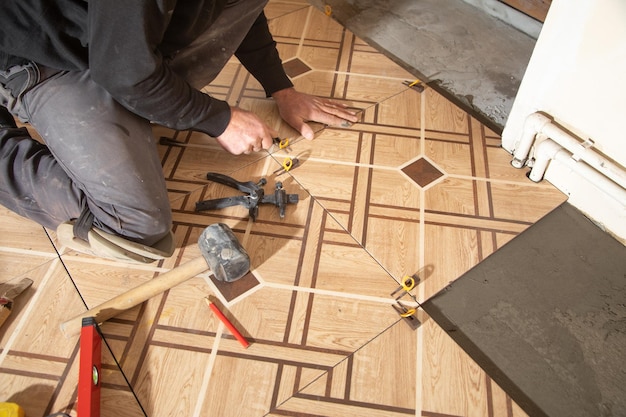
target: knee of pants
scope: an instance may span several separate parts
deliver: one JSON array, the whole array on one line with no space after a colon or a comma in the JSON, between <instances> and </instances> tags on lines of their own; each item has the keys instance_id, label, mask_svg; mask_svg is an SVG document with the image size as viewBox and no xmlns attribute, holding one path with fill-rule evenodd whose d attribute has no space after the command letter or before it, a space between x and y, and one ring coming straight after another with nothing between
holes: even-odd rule
<instances>
[{"instance_id":1,"label":"knee of pants","mask_svg":"<svg viewBox=\"0 0 626 417\"><path fill-rule=\"evenodd\" d=\"M150 246L159 241L170 233L172 226L171 210L166 212L162 212L160 217L153 217L149 223L143 225L143 229L139 238L142 243Z\"/></svg>"},{"instance_id":2,"label":"knee of pants","mask_svg":"<svg viewBox=\"0 0 626 417\"><path fill-rule=\"evenodd\" d=\"M150 246L157 242L167 235L168 235L172 227L172 217L170 208L168 207L154 208L148 210L132 209L126 208L103 211L101 207L91 207L91 210L94 215L94 226L106 232L119 235L127 239ZM113 216L109 213L115 213Z\"/></svg>"}]
</instances>

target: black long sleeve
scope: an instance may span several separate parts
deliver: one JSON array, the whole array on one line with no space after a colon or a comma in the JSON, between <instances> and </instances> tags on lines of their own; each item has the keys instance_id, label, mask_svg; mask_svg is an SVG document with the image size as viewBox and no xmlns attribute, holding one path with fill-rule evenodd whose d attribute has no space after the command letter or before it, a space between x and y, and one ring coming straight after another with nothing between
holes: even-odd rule
<instances>
[{"instance_id":1,"label":"black long sleeve","mask_svg":"<svg viewBox=\"0 0 626 417\"><path fill-rule=\"evenodd\" d=\"M191 87L187 82L171 71L166 64L159 46L168 41L164 36L168 28L169 19L176 12L173 8L174 2L111 0L94 0L89 3L89 65L92 79L103 87L121 104L135 113L151 121L179 130L192 129L202 131L212 136L219 136L225 129L230 119L230 108L226 102L211 97ZM186 27L187 32L194 36L194 27Z\"/></svg>"},{"instance_id":2,"label":"black long sleeve","mask_svg":"<svg viewBox=\"0 0 626 417\"><path fill-rule=\"evenodd\" d=\"M184 2L173 0L3 0L0 6L0 65L7 65L23 58L61 70L90 70L92 79L104 88L122 105L143 118L179 130L197 130L218 137L225 129L230 119L230 108L226 102L214 98L193 88L167 66L167 55L187 45L202 32L224 5L225 0L201 0ZM238 59L263 86L267 95L293 85L285 74L265 17L261 14L236 52Z\"/></svg>"},{"instance_id":3,"label":"black long sleeve","mask_svg":"<svg viewBox=\"0 0 626 417\"><path fill-rule=\"evenodd\" d=\"M267 96L282 89L292 87L293 85L285 73L276 47L276 43L273 38L269 30L268 23L264 13L261 13L235 53L236 56L242 64L261 84L264 88Z\"/></svg>"}]
</instances>

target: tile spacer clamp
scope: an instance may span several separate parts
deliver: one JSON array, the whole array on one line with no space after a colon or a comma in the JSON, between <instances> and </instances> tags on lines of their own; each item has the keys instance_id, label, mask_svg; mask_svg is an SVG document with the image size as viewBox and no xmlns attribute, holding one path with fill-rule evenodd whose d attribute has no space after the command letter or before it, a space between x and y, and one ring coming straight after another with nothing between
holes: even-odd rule
<instances>
[{"instance_id":1,"label":"tile spacer clamp","mask_svg":"<svg viewBox=\"0 0 626 417\"><path fill-rule=\"evenodd\" d=\"M422 82L418 79L417 79L413 81L405 81L404 80L403 85L409 86L408 87L417 91L420 93L424 91L426 89L425 88Z\"/></svg>"},{"instance_id":2,"label":"tile spacer clamp","mask_svg":"<svg viewBox=\"0 0 626 417\"><path fill-rule=\"evenodd\" d=\"M273 204L279 208L280 217L284 219L285 213L286 204L296 204L299 200L298 194L287 194L283 187L282 182L276 182L274 194L269 195L265 195L263 187L267 182L265 178L261 178L259 182L255 183L251 181L244 182L240 182L228 176L217 173L207 173L207 179L236 189L247 194L247 195L206 200L197 202L195 210L200 211L220 209L237 205L241 205L248 209L250 218L255 221L258 216L258 204Z\"/></svg>"},{"instance_id":3,"label":"tile spacer clamp","mask_svg":"<svg viewBox=\"0 0 626 417\"><path fill-rule=\"evenodd\" d=\"M289 150L289 139L287 138L281 139L277 137L275 138L273 138L273 143L278 146L279 150L281 150L286 149L288 152Z\"/></svg>"},{"instance_id":4,"label":"tile spacer clamp","mask_svg":"<svg viewBox=\"0 0 626 417\"><path fill-rule=\"evenodd\" d=\"M393 296L400 292L401 292L399 296L396 297L396 301L397 300L401 298L406 294L404 293L409 293L415 286L416 285L416 281L414 277L406 275L403 279L402 283L397 289L393 291L390 295Z\"/></svg>"},{"instance_id":5,"label":"tile spacer clamp","mask_svg":"<svg viewBox=\"0 0 626 417\"><path fill-rule=\"evenodd\" d=\"M395 302L392 306L404 321L414 330L421 324L416 315L418 308L422 306L420 304L410 292L420 280L418 276L414 275L413 276L406 275L403 278L400 286L389 295L395 296ZM407 307L399 300L406 296L410 298L417 304L417 307Z\"/></svg>"},{"instance_id":6,"label":"tile spacer clamp","mask_svg":"<svg viewBox=\"0 0 626 417\"><path fill-rule=\"evenodd\" d=\"M87 317L82 319L82 326L80 336L80 352L78 386L77 413L77 417L100 417L101 365L101 354L102 338L98 327L94 317Z\"/></svg>"}]
</instances>

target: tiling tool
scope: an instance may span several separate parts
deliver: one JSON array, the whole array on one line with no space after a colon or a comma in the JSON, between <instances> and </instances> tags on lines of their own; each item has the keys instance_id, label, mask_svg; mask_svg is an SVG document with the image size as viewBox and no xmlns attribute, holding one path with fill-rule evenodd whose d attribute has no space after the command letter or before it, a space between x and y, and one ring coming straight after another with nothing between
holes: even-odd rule
<instances>
[{"instance_id":1,"label":"tiling tool","mask_svg":"<svg viewBox=\"0 0 626 417\"><path fill-rule=\"evenodd\" d=\"M403 278L400 286L389 295L395 296L395 304L392 306L398 313L409 325L414 331L421 324L416 315L417 309L420 305L415 298L410 292L420 280L417 275L409 276L408 275ZM410 297L417 305L417 307L407 307L399 300L406 296Z\"/></svg>"},{"instance_id":2,"label":"tiling tool","mask_svg":"<svg viewBox=\"0 0 626 417\"><path fill-rule=\"evenodd\" d=\"M281 166L282 167L273 172L273 175L279 176L299 166L301 161L297 158L287 157L282 161Z\"/></svg>"},{"instance_id":3,"label":"tiling tool","mask_svg":"<svg viewBox=\"0 0 626 417\"><path fill-rule=\"evenodd\" d=\"M82 321L82 325L80 335L80 352L78 386L77 413L77 417L100 417L101 371L101 354L102 338L98 327L94 317L85 317Z\"/></svg>"},{"instance_id":4,"label":"tiling tool","mask_svg":"<svg viewBox=\"0 0 626 417\"><path fill-rule=\"evenodd\" d=\"M269 195L265 195L263 187L267 182L265 178L261 178L259 182L257 183L251 181L243 182L238 181L231 177L217 173L207 173L207 179L236 189L248 195L213 199L196 202L196 211L220 209L237 205L241 205L248 209L250 218L254 221L258 214L258 204L273 204L279 208L280 217L284 219L286 204L296 204L299 200L298 194L287 194L283 187L281 182L276 182L274 194Z\"/></svg>"},{"instance_id":5,"label":"tiling tool","mask_svg":"<svg viewBox=\"0 0 626 417\"><path fill-rule=\"evenodd\" d=\"M208 226L199 237L198 244L202 256L181 265L107 301L61 324L61 330L67 337L78 334L81 330L83 318L94 317L96 323L100 324L120 313L131 308L184 282L209 269L219 281L233 282L247 274L250 268L250 260L248 255L237 239L230 227L222 223L218 223Z\"/></svg>"},{"instance_id":6,"label":"tiling tool","mask_svg":"<svg viewBox=\"0 0 626 417\"><path fill-rule=\"evenodd\" d=\"M425 88L422 82L418 79L417 80L411 81L404 81L403 84L421 93L425 90Z\"/></svg>"},{"instance_id":7,"label":"tiling tool","mask_svg":"<svg viewBox=\"0 0 626 417\"><path fill-rule=\"evenodd\" d=\"M416 315L417 313L417 308L413 307L408 307L406 306L398 300L396 300L396 304L392 306L410 327L414 330L418 328L421 324L419 320Z\"/></svg>"},{"instance_id":8,"label":"tiling tool","mask_svg":"<svg viewBox=\"0 0 626 417\"><path fill-rule=\"evenodd\" d=\"M407 293L411 291L415 286L417 281L414 277L410 276L405 276L403 279L402 284L395 290L389 295L393 296L399 293L400 293L400 295L396 297L396 301L402 297Z\"/></svg>"},{"instance_id":9,"label":"tiling tool","mask_svg":"<svg viewBox=\"0 0 626 417\"><path fill-rule=\"evenodd\" d=\"M14 299L33 284L33 280L28 278L21 279L14 279L0 285L0 328L10 315L13 307Z\"/></svg>"},{"instance_id":10,"label":"tiling tool","mask_svg":"<svg viewBox=\"0 0 626 417\"><path fill-rule=\"evenodd\" d=\"M277 137L273 138L273 142L279 149L280 150L284 150L288 152L292 151L289 145L290 142L288 138L281 139Z\"/></svg>"},{"instance_id":11,"label":"tiling tool","mask_svg":"<svg viewBox=\"0 0 626 417\"><path fill-rule=\"evenodd\" d=\"M218 318L226 327L229 331L244 348L248 348L250 344L246 339L232 323L222 312L216 304L209 297L205 297L205 301L209 307Z\"/></svg>"}]
</instances>

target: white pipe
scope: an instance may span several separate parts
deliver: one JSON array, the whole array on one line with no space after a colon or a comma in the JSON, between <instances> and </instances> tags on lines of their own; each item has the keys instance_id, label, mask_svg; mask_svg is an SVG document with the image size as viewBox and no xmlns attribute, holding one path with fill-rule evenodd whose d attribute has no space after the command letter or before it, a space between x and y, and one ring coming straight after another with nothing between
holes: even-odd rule
<instances>
[{"instance_id":1,"label":"white pipe","mask_svg":"<svg viewBox=\"0 0 626 417\"><path fill-rule=\"evenodd\" d=\"M541 132L545 125L551 123L551 120L542 114L538 113L532 113L525 121L521 138L513 154L514 160L510 163L517 168L523 168L530 153L531 148L538 133Z\"/></svg>"},{"instance_id":2,"label":"white pipe","mask_svg":"<svg viewBox=\"0 0 626 417\"><path fill-rule=\"evenodd\" d=\"M545 139L537 144L535 147L535 159L531 170L528 175L528 178L534 182L540 182L543 178L546 171L551 160L557 159L557 155L561 153L566 153L568 157L572 157L566 150L551 139Z\"/></svg>"},{"instance_id":3,"label":"white pipe","mask_svg":"<svg viewBox=\"0 0 626 417\"><path fill-rule=\"evenodd\" d=\"M559 144L570 152L575 161L580 159L622 187L626 189L626 171L621 167L603 157L598 153L589 147L585 147L581 142L554 124L548 117L540 113L533 113L526 119L521 139L513 154L514 160L510 163L517 168L522 168L525 164L535 139L539 134L544 135Z\"/></svg>"},{"instance_id":4,"label":"white pipe","mask_svg":"<svg viewBox=\"0 0 626 417\"><path fill-rule=\"evenodd\" d=\"M535 182L541 181L551 160L557 161L565 165L573 171L581 175L610 197L614 199L624 207L626 204L626 190L622 187L609 179L598 171L583 161L578 161L574 159L572 154L566 150L559 144L550 139L547 139L540 142L535 148L535 160L532 168L528 176L529 179Z\"/></svg>"}]
</instances>

